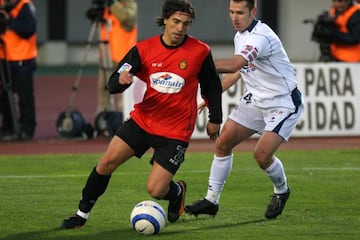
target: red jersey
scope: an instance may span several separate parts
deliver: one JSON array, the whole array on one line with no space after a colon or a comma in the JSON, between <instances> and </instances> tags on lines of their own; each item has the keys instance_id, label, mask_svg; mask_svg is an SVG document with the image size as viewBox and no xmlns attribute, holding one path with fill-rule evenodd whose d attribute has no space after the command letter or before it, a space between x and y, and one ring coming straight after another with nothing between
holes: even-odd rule
<instances>
[{"instance_id":1,"label":"red jersey","mask_svg":"<svg viewBox=\"0 0 360 240\"><path fill-rule=\"evenodd\" d=\"M135 104L134 109L130 114L131 118L143 129L150 134L173 139L189 142L191 135L193 132L197 115L197 95L199 83L203 97L209 102L210 122L217 123L221 123L222 119L221 100L222 89L220 80L214 65L209 46L193 37L187 36L181 45L174 47L166 46L159 35L146 40L138 42L119 63L118 67L109 80L109 92L114 93L123 92L128 86L123 86L118 83L118 77L120 72L124 69L128 70L146 83L146 91L142 102Z\"/></svg>"}]
</instances>

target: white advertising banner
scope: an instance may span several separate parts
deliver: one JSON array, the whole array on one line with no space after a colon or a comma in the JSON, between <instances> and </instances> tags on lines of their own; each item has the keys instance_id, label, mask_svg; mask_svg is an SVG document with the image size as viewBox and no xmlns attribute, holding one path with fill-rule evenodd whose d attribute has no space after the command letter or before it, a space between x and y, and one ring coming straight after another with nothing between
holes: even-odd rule
<instances>
[{"instance_id":1,"label":"white advertising banner","mask_svg":"<svg viewBox=\"0 0 360 240\"><path fill-rule=\"evenodd\" d=\"M305 102L305 110L293 136L360 136L360 64L338 63L318 63L316 64L296 64L297 75L299 87L303 94Z\"/></svg>"},{"instance_id":2,"label":"white advertising banner","mask_svg":"<svg viewBox=\"0 0 360 240\"><path fill-rule=\"evenodd\" d=\"M360 64L338 63L296 63L295 66L297 72L298 86L303 95L305 108L301 118L297 126L292 135L297 137L350 136L360 136ZM241 81L237 81L239 82L223 93L223 120L224 122L243 92L243 85ZM127 118L135 102L140 101L144 86L138 79L137 82L124 92L124 116ZM198 139L207 138L206 131L207 111L203 111L198 117L192 139Z\"/></svg>"}]
</instances>

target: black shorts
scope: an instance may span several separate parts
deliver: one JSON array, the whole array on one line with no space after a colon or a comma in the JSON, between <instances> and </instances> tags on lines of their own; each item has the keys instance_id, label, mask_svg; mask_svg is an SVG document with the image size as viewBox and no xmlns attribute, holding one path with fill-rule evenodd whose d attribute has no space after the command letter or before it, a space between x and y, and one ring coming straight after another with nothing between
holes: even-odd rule
<instances>
[{"instance_id":1,"label":"black shorts","mask_svg":"<svg viewBox=\"0 0 360 240\"><path fill-rule=\"evenodd\" d=\"M140 158L150 147L154 149L154 153L150 161L151 165L155 161L167 170L173 174L175 174L184 160L185 152L188 146L188 143L179 140L166 138L150 134L140 128L132 119L128 119L116 132L115 135L119 137L129 145L134 151L136 157Z\"/></svg>"}]
</instances>

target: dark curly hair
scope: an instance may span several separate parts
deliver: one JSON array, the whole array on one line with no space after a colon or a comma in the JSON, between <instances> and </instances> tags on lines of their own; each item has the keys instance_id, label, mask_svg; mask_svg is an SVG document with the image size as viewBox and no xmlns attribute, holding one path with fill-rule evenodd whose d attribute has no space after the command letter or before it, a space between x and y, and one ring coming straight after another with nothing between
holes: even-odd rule
<instances>
[{"instance_id":1,"label":"dark curly hair","mask_svg":"<svg viewBox=\"0 0 360 240\"><path fill-rule=\"evenodd\" d=\"M191 3L187 0L166 0L163 5L162 10L162 15L161 17L157 17L156 21L158 26L164 26L164 19L168 19L171 15L178 11L188 13L192 19L195 19L195 12L193 7Z\"/></svg>"}]
</instances>

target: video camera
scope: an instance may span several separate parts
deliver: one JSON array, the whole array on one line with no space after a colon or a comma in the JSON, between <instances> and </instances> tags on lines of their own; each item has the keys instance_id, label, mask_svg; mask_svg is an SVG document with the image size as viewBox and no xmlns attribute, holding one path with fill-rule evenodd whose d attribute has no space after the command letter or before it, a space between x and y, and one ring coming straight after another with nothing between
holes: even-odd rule
<instances>
[{"instance_id":1,"label":"video camera","mask_svg":"<svg viewBox=\"0 0 360 240\"><path fill-rule=\"evenodd\" d=\"M104 10L106 6L110 6L113 2L113 0L92 0L91 6L90 7L86 12L86 14L85 14L88 19L93 22L102 22L104 21L103 16Z\"/></svg>"},{"instance_id":2,"label":"video camera","mask_svg":"<svg viewBox=\"0 0 360 240\"><path fill-rule=\"evenodd\" d=\"M313 23L314 26L311 38L311 40L316 42L319 43L331 43L330 35L334 28L336 28L334 18L330 17L328 12L326 11L325 11L317 17L316 21L310 20L304 20L304 23Z\"/></svg>"},{"instance_id":3,"label":"video camera","mask_svg":"<svg viewBox=\"0 0 360 240\"><path fill-rule=\"evenodd\" d=\"M325 11L319 15L316 19L316 20L309 19L305 19L303 22L304 24L311 23L313 24L313 29L311 37L311 40L318 43L319 44L320 52L320 56L319 61L324 62L332 61L333 59L330 52L330 44L332 41L330 35L334 28L336 27L334 19L330 17L328 12L326 11Z\"/></svg>"}]
</instances>

